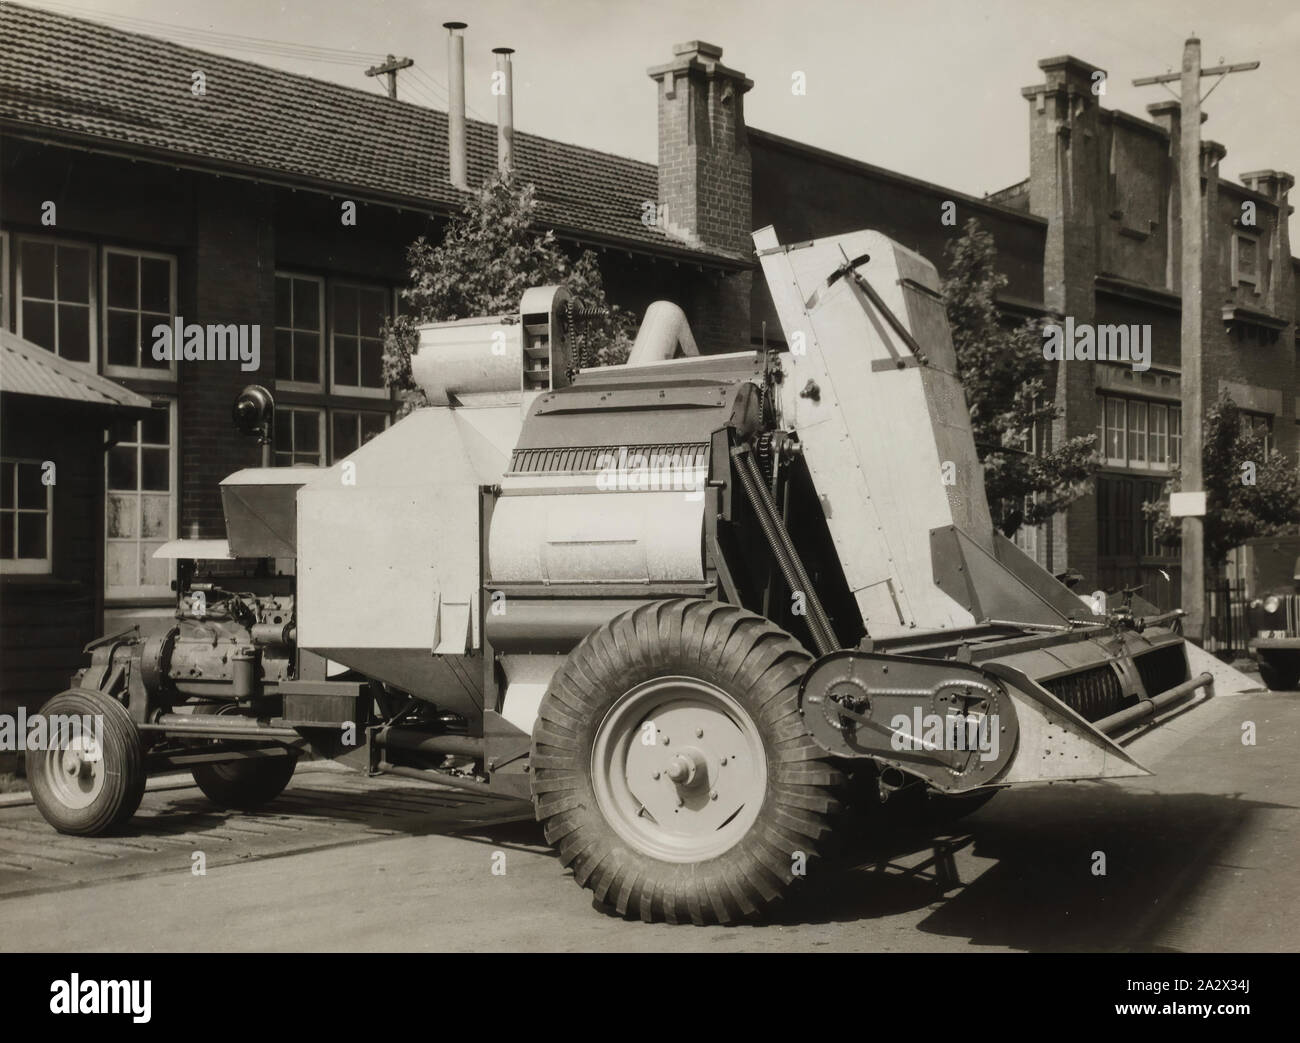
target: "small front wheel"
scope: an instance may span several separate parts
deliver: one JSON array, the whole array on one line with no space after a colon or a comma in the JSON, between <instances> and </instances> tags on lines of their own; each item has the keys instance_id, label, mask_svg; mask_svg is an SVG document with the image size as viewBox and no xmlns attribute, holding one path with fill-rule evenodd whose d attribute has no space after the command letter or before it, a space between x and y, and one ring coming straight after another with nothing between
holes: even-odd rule
<instances>
[{"instance_id":1,"label":"small front wheel","mask_svg":"<svg viewBox=\"0 0 1300 1043\"><path fill-rule=\"evenodd\" d=\"M33 799L45 820L61 833L85 836L102 835L121 826L132 817L142 801L146 775L139 733L122 703L97 690L72 689L53 697L41 708L48 740L44 749L28 753L28 771Z\"/></svg>"}]
</instances>

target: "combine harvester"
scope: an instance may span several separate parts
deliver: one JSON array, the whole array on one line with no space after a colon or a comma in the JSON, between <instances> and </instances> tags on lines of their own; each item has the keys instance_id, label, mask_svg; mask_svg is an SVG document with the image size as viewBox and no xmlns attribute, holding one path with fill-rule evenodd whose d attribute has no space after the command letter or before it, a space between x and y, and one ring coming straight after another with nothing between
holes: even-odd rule
<instances>
[{"instance_id":1,"label":"combine harvester","mask_svg":"<svg viewBox=\"0 0 1300 1043\"><path fill-rule=\"evenodd\" d=\"M1102 617L994 530L934 267L881 235L867 231L783 247L768 228L754 238L791 350L700 356L679 308L653 304L626 365L574 373L563 290L529 290L518 315L425 326L412 371L432 401L329 469L245 469L222 482L227 541L177 541L160 552L180 560L178 613L170 631L146 638L133 631L93 643L91 663L45 712L104 715L104 735L32 758L32 790L45 817L61 832L96 835L124 825L139 805L146 772L188 767L207 796L225 807L254 808L280 794L300 757L331 757L371 774L387 773L531 800L549 843L600 903L644 920L731 922L760 915L783 896L833 835L849 793L898 802L917 814L962 814L1007 785L1144 775L1145 771L1115 740L1214 690L1205 655L1177 634L1177 612L1156 615L1135 601ZM242 427L269 438L270 396L254 387L235 406Z\"/></svg>"}]
</instances>

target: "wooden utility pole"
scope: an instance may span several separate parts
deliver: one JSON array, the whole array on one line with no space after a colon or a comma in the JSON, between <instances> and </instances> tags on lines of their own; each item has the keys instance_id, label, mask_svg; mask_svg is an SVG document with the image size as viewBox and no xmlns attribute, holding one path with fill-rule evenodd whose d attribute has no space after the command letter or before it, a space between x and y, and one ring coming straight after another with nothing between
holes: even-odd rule
<instances>
[{"instance_id":1,"label":"wooden utility pole","mask_svg":"<svg viewBox=\"0 0 1300 1043\"><path fill-rule=\"evenodd\" d=\"M371 77L384 74L387 78L387 92L390 98L397 99L397 71L414 65L413 60L407 57L397 59L393 54L387 54L385 63L366 70L365 75Z\"/></svg>"},{"instance_id":2,"label":"wooden utility pole","mask_svg":"<svg viewBox=\"0 0 1300 1043\"><path fill-rule=\"evenodd\" d=\"M1201 78L1257 69L1259 61L1201 68L1201 41L1194 36L1186 39L1180 72L1134 79L1134 87L1180 82L1181 142L1179 161L1181 220L1181 328L1180 332L1182 425L1181 488L1182 492L1203 492L1202 456L1204 403L1203 310L1203 257L1207 228L1203 207L1201 180ZM1197 644L1203 644L1205 619L1204 532L1202 516L1183 516L1181 540L1181 593L1185 635Z\"/></svg>"}]
</instances>

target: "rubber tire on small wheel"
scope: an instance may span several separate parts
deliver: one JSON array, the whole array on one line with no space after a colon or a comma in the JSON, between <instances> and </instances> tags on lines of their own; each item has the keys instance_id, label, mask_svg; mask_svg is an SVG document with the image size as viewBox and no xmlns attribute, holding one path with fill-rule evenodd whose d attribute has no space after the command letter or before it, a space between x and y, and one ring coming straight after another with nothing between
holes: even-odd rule
<instances>
[{"instance_id":1,"label":"rubber tire on small wheel","mask_svg":"<svg viewBox=\"0 0 1300 1043\"><path fill-rule=\"evenodd\" d=\"M1262 657L1257 661L1262 682L1271 691L1294 691L1300 683L1300 652L1296 654L1281 663L1270 662Z\"/></svg>"},{"instance_id":2,"label":"rubber tire on small wheel","mask_svg":"<svg viewBox=\"0 0 1300 1043\"><path fill-rule=\"evenodd\" d=\"M250 759L194 765L191 770L194 781L207 798L223 810L251 811L261 807L278 797L288 785L295 771L298 757L291 755L261 759ZM235 705L202 704L194 708L195 715L221 715Z\"/></svg>"},{"instance_id":3,"label":"rubber tire on small wheel","mask_svg":"<svg viewBox=\"0 0 1300 1043\"><path fill-rule=\"evenodd\" d=\"M784 897L825 845L840 807L837 792L843 778L807 732L798 709L798 689L811 657L793 637L762 617L728 604L683 598L650 603L616 617L587 636L557 670L541 703L532 745L531 784L536 816L564 865L572 867L576 883L591 890L598 904L649 922L730 923L759 917ZM761 746L763 766L752 767L762 795L756 811L747 798L744 813L733 816L739 828L729 846L702 859L660 857L654 842L630 843L601 809L594 774L616 775L598 766L593 752L609 743L608 730L618 728L619 711L661 678L721 694L719 721L729 720ZM654 821L645 827L652 833L662 827ZM600 779L601 792L609 792L607 779Z\"/></svg>"},{"instance_id":4,"label":"rubber tire on small wheel","mask_svg":"<svg viewBox=\"0 0 1300 1043\"><path fill-rule=\"evenodd\" d=\"M59 787L52 783L50 775L61 767L63 751L55 749L27 752L27 768L33 800L46 821L61 833L82 836L98 836L122 827L138 810L144 792L146 776L143 753L139 733L126 708L117 700L97 690L71 689L61 693L42 705L41 712L47 721L58 715L102 718L102 746L99 763L104 778L98 792L83 806L71 806L60 796Z\"/></svg>"}]
</instances>

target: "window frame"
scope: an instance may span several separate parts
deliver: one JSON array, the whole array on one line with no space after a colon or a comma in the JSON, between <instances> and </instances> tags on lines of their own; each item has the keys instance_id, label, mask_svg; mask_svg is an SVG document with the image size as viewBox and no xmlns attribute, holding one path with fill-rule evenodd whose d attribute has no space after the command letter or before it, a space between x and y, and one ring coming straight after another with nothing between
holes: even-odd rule
<instances>
[{"instance_id":1,"label":"window frame","mask_svg":"<svg viewBox=\"0 0 1300 1043\"><path fill-rule=\"evenodd\" d=\"M1274 414L1241 409L1240 413L1243 423L1247 425L1253 433L1262 434L1264 443L1265 459L1273 454L1275 446L1274 437Z\"/></svg>"},{"instance_id":2,"label":"window frame","mask_svg":"<svg viewBox=\"0 0 1300 1043\"><path fill-rule=\"evenodd\" d=\"M1251 286L1254 294L1261 295L1260 287L1262 271L1261 236L1234 229L1232 238L1231 257L1231 280L1234 287L1245 285ZM1255 247L1255 271L1253 275L1243 274L1240 263L1240 245L1243 240L1249 240Z\"/></svg>"},{"instance_id":3,"label":"window frame","mask_svg":"<svg viewBox=\"0 0 1300 1043\"><path fill-rule=\"evenodd\" d=\"M329 385L328 381L332 365L327 348L331 338L331 333L327 324L330 317L327 301L328 284L325 277L304 272L276 269L274 279L304 280L316 283L319 289L318 308L318 325L317 332L319 336L318 359L319 380L316 384L295 380L285 380L275 377L275 387L280 390L313 393L324 393ZM279 348L277 333L286 328L280 326L273 315L272 332L272 346L278 359ZM289 327L289 333L293 333L297 327ZM290 349L292 353L292 335ZM290 297L292 303L292 286Z\"/></svg>"},{"instance_id":4,"label":"window frame","mask_svg":"<svg viewBox=\"0 0 1300 1043\"><path fill-rule=\"evenodd\" d=\"M124 542L132 538L137 546L145 539L139 532L141 519L137 516L137 535L133 538L109 536L109 475L106 444L103 483L103 534L105 561L103 581L103 596L106 604L127 604L173 597L171 584L176 578L175 561L169 562L167 583L151 586L139 585L133 588L110 587L108 582L107 547L110 538ZM154 399L154 407L159 409L164 401L168 410L169 497L171 501L168 518L167 542L177 539L181 491L179 483L179 403L178 398ZM145 491L137 488L133 494L138 497ZM137 471L137 487L140 481Z\"/></svg>"},{"instance_id":5,"label":"window frame","mask_svg":"<svg viewBox=\"0 0 1300 1043\"><path fill-rule=\"evenodd\" d=\"M336 450L334 421L338 415L350 415L356 420L357 430L358 449L365 445L360 440L360 426L362 414L371 414L382 416L384 421L383 430L388 430L392 423L392 413L386 410L349 407L333 407L329 410L328 427L329 442L328 447L328 466L332 466L340 460L345 458L338 455Z\"/></svg>"},{"instance_id":6,"label":"window frame","mask_svg":"<svg viewBox=\"0 0 1300 1043\"><path fill-rule=\"evenodd\" d=\"M100 320L107 336L109 304L108 299L108 255L112 253L135 258L138 262L142 258L168 261L170 270L170 284L169 289L171 308L169 319L173 324L177 316L178 259L176 255L118 246L104 245L101 250L100 265ZM175 382L178 378L178 364L174 359L170 361L167 368L129 367L109 364L106 345L102 372L109 377ZM147 338L142 324L141 329L141 352L148 350L145 345L152 338ZM137 276L137 316L144 315L138 306L140 289Z\"/></svg>"},{"instance_id":7,"label":"window frame","mask_svg":"<svg viewBox=\"0 0 1300 1043\"><path fill-rule=\"evenodd\" d=\"M25 266L21 262L23 245L28 242L85 249L89 256L88 299L88 343L89 357L87 361L76 361L62 355L58 350L58 278L56 262L54 277L54 298L47 302L42 298L31 299L54 304L56 345L51 353L69 363L87 368L92 372L99 372L98 316L99 312L97 267L99 259L99 248L95 242L57 236L23 234L15 238L17 260L14 296L15 324L14 329L18 336L25 337L23 326L23 271ZM68 302L80 307L80 302Z\"/></svg>"},{"instance_id":8,"label":"window frame","mask_svg":"<svg viewBox=\"0 0 1300 1043\"><path fill-rule=\"evenodd\" d=\"M53 496L54 486L42 483L46 496L46 508L45 556L41 559L29 558L0 558L0 575L53 576L53 521L54 509ZM16 554L17 528L17 514L22 513L37 513L35 509L19 508L16 488L14 489L14 508L0 508L0 513L11 513L15 514L14 549ZM0 457L0 463L12 463L16 465L31 465L42 471L46 461L22 457L6 457ZM15 470L15 483L17 480L17 470Z\"/></svg>"},{"instance_id":9,"label":"window frame","mask_svg":"<svg viewBox=\"0 0 1300 1043\"><path fill-rule=\"evenodd\" d=\"M1179 467L1180 459L1175 457L1175 450L1181 451L1181 402L1135 396L1098 393L1098 426L1100 462L1102 466L1156 474L1167 474ZM1143 418L1140 436L1144 459L1131 459L1129 441L1137 433L1130 421L1130 415L1140 412ZM1122 450L1122 456L1111 455L1109 439L1113 431L1117 436L1117 441ZM1152 448L1158 445L1164 449L1164 460L1155 460ZM1163 431L1156 432L1155 415L1163 415ZM1118 414L1119 428L1111 423L1112 406Z\"/></svg>"},{"instance_id":10,"label":"window frame","mask_svg":"<svg viewBox=\"0 0 1300 1043\"><path fill-rule=\"evenodd\" d=\"M386 400L391 397L389 388L383 381L381 361L381 385L373 388L362 385L349 385L336 382L334 377L336 352L335 339L338 334L334 290L339 289L378 292L385 298L385 308L390 306L388 288L382 285L342 279L330 279L327 288L329 294L327 316L329 324L328 331L328 393L381 400ZM359 381L361 372L360 345L358 342L357 372ZM390 319L395 312L385 311L384 319ZM379 339L382 354L382 338Z\"/></svg>"},{"instance_id":11,"label":"window frame","mask_svg":"<svg viewBox=\"0 0 1300 1043\"><path fill-rule=\"evenodd\" d=\"M330 451L329 434L326 424L328 410L323 406L287 403L275 406L275 437L278 437L281 420L280 413L308 412L316 414L318 429L318 463L308 464L304 466L323 467L328 466L325 462ZM276 448L273 437L271 449L271 459L273 467L288 467L303 466L291 460L288 464L276 461L281 452ZM290 420L288 431L290 439L294 437L292 420ZM291 448L289 452L290 457L298 455L297 448Z\"/></svg>"}]
</instances>

